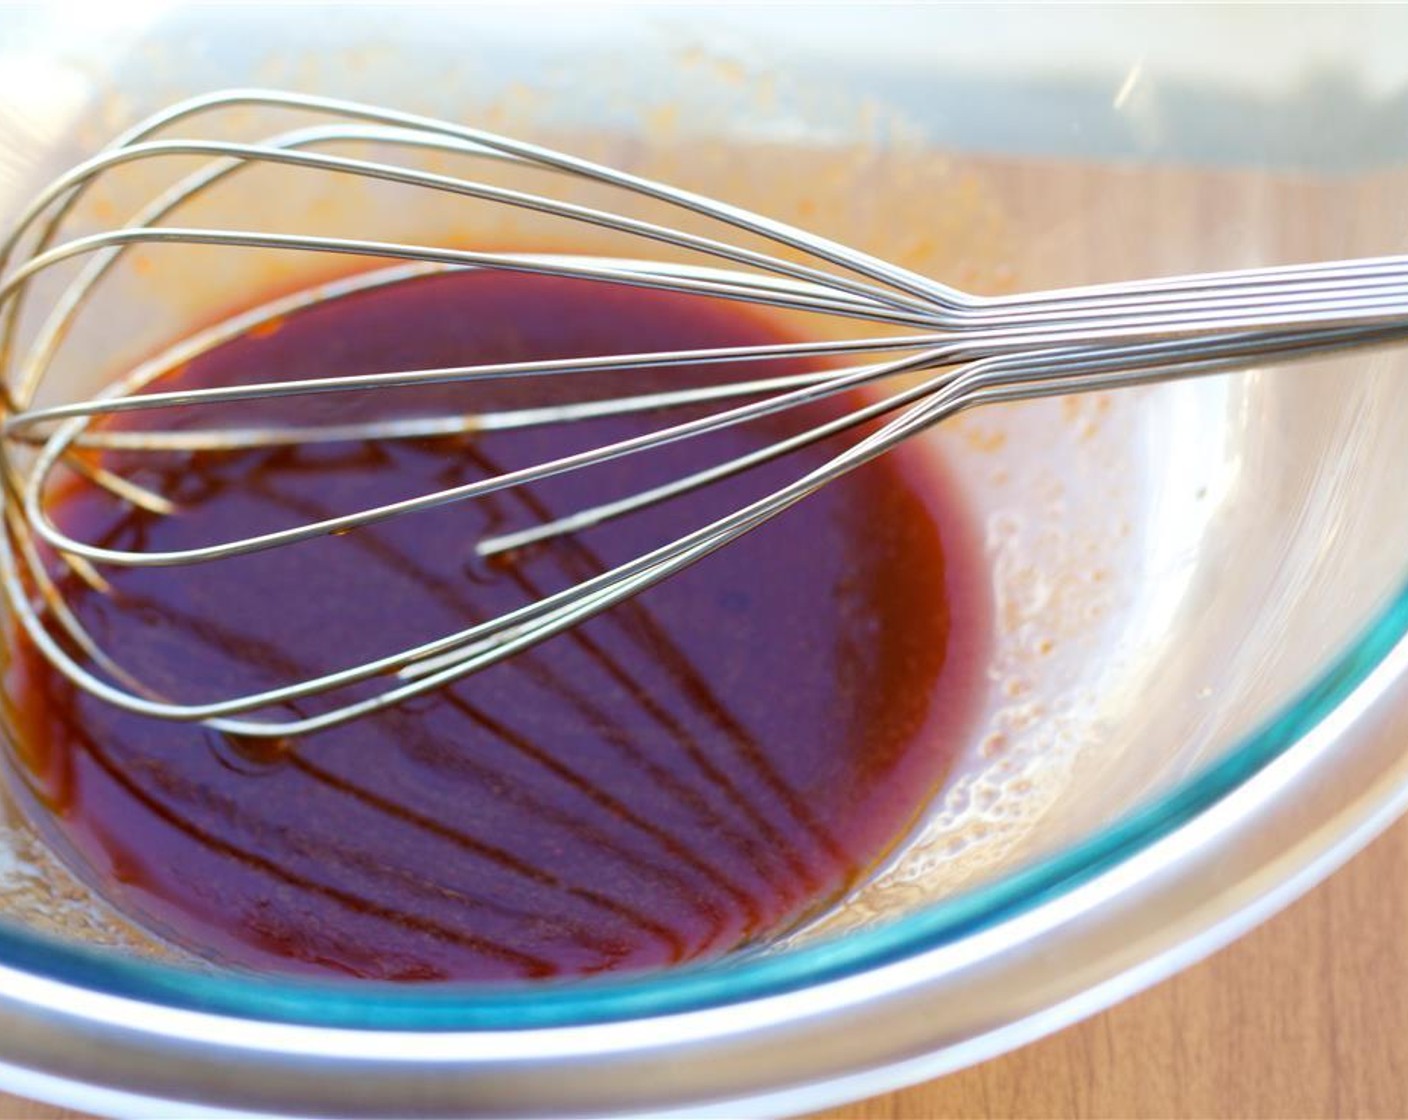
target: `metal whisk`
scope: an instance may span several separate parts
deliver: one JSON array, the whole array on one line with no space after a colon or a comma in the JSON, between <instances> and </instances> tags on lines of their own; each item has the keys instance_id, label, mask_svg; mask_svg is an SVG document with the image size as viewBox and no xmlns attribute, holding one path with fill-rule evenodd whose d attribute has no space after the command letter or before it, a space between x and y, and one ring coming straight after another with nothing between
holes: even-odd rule
<instances>
[{"instance_id":1,"label":"metal whisk","mask_svg":"<svg viewBox=\"0 0 1408 1120\"><path fill-rule=\"evenodd\" d=\"M850 248L733 206L552 150L454 124L366 105L278 92L232 91L186 100L139 124L41 191L0 244L0 363L5 411L0 449L6 531L0 535L0 576L13 613L40 651L76 685L128 710L166 719L202 721L227 733L269 737L297 735L353 719L452 682L577 624L722 547L834 479L960 410L980 404L1141 384L1400 339L1408 334L1408 257L1390 257L1190 276L990 298L973 296ZM544 525L478 542L485 556L600 524L848 432L856 433L846 449L771 494L629 562L503 615L361 665L216 702L179 703L144 686L89 634L65 603L45 551L99 588L102 566L168 566L206 562L286 545L489 494L798 408L864 386L873 394L864 404L754 453ZM140 366L89 401L35 406L57 351L103 278L133 246L156 242L279 249L549 275L672 291L839 317L857 324L856 336L838 340L522 362L184 390L164 390L160 381L191 353L183 344ZM50 518L51 475L61 463L156 515L180 516L176 504L82 454L85 449L218 451L319 441L408 439L686 407L696 410L649 433L497 476L332 518L177 552L124 551L73 539ZM432 246L172 224L183 207L255 163L288 165L348 183L372 179L556 216L691 255L698 261L478 252ZM697 366L720 362L757 364L754 378L513 411L341 424L126 431L96 422L114 414L403 386L529 377L558 379L570 390L572 374ZM552 197L394 162L336 155L323 149L349 141L373 143L381 153L438 152L548 171L708 219L719 232L709 237ZM120 166L204 158L121 226L64 240L74 209L94 184ZM319 113L324 121L248 143L158 136L210 114L248 106ZM45 273L74 259L84 262L75 279L48 301L22 353L18 329L25 303ZM355 686L365 691L314 716L290 717L284 704ZM768 377L768 364L797 356L828 360L826 369Z\"/></svg>"}]
</instances>

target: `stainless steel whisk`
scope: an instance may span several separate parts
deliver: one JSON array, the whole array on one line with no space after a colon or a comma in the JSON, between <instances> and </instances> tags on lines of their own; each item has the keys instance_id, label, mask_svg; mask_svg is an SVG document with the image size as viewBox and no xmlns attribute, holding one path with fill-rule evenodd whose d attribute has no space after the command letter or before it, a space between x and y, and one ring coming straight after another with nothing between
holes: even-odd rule
<instances>
[{"instance_id":1,"label":"stainless steel whisk","mask_svg":"<svg viewBox=\"0 0 1408 1120\"><path fill-rule=\"evenodd\" d=\"M41 191L0 244L0 372L4 392L0 450L6 532L0 535L0 577L13 614L42 653L76 685L130 711L167 719L201 721L227 733L261 737L297 735L348 721L445 685L578 624L732 541L834 479L962 409L988 403L1135 385L1403 339L1408 333L1408 256L1197 275L997 297L974 296L805 231L714 200L549 149L447 122L350 102L254 89L185 100L139 124ZM776 491L647 554L499 617L340 671L214 702L184 703L151 691L93 639L65 603L42 549L101 589L103 567L195 564L286 545L518 486L797 408L865 385L873 395L866 403L752 454L544 525L478 542L485 556L600 524L841 434L860 431L845 450ZM840 317L871 329L842 340L522 362L167 391L160 379L213 339L232 337L247 325L238 318L147 361L88 401L36 406L59 347L102 280L133 246L156 242L281 249L413 262L423 267L501 269L674 291ZM75 453L79 449L217 451L318 441L418 438L707 405L710 409L638 437L395 503L180 552L125 551L71 538L50 518L51 475L61 463L158 516L180 516L175 502ZM696 255L705 265L635 257L491 253L413 244L170 224L181 208L253 164L281 164L354 181L368 178L548 214ZM347 424L123 431L94 423L112 414L409 385L552 377L571 387L570 374L726 363L757 363L757 378L528 409ZM390 152L434 151L539 169L655 201L712 221L721 233L709 237L569 201L390 161L340 156L324 148L363 141ZM206 159L118 227L64 239L64 230L85 192L115 168L177 157ZM205 115L250 106L321 114L324 123L287 130L254 142L157 137ZM84 262L76 277L43 308L37 329L21 353L18 323L38 278L74 259ZM285 704L370 683L375 688L310 716L290 716ZM856 359L854 364L768 377L768 362L799 357ZM741 234L773 244L767 252L725 239ZM333 298L363 282L324 288L318 298Z\"/></svg>"}]
</instances>

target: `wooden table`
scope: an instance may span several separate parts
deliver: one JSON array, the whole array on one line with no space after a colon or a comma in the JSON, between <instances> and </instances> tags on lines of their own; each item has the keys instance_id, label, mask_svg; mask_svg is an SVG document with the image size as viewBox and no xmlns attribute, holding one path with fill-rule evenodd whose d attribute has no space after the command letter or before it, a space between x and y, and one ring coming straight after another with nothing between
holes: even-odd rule
<instances>
[{"instance_id":1,"label":"wooden table","mask_svg":"<svg viewBox=\"0 0 1408 1120\"><path fill-rule=\"evenodd\" d=\"M1215 1118L1408 1117L1408 825L1406 819L1302 901L1221 953L1123 1005L1013 1054L929 1084L819 1114L817 1120L930 1120L934 1118ZM0 1095L0 1116L7 1120L76 1120L79 1114Z\"/></svg>"},{"instance_id":2,"label":"wooden table","mask_svg":"<svg viewBox=\"0 0 1408 1120\"><path fill-rule=\"evenodd\" d=\"M1230 947L1172 979L1092 1019L1000 1059L940 1080L819 1115L813 1120L929 1120L933 1118L1334 1118L1408 1117L1408 823L1405 819L1306 897Z\"/></svg>"}]
</instances>

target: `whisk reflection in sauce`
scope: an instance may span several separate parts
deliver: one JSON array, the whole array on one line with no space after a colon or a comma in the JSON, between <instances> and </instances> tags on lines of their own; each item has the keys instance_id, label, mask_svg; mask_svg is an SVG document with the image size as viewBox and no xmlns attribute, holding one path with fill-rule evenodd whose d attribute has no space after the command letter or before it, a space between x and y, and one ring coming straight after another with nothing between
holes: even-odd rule
<instances>
[{"instance_id":1,"label":"whisk reflection in sauce","mask_svg":"<svg viewBox=\"0 0 1408 1120\"><path fill-rule=\"evenodd\" d=\"M112 898L173 939L230 964L408 980L525 978L666 965L758 941L826 905L900 837L951 766L983 695L990 606L976 533L931 453L918 447L854 476L712 560L533 651L415 702L285 744L127 714L74 687L31 649L7 689L28 729L22 775L47 808L34 814ZM495 614L584 578L775 481L768 468L620 522L485 561L472 548L476 534L548 523L561 512L769 440L766 426L664 454L285 549L187 569L113 569L105 593L62 574L64 596L88 631L121 649L146 679L215 690L315 672L377 644L411 642L446 621ZM284 317L277 330L254 331L191 362L181 385L229 385L261 368L312 374L344 350L369 370L416 362L605 352L641 338L677 346L780 340L760 316L687 297L492 273L451 273L387 283ZM463 439L266 448L237 455L103 452L103 463L182 502L181 517L148 515L85 480L71 483L55 508L61 525L110 545L180 546L216 526L242 531L287 518L327 518L342 505L490 475L563 448L559 432L530 428ZM401 399L404 414L443 414L464 402L465 388L447 384ZM307 422L351 418L384 400L309 397ZM630 415L596 421L576 432L583 442L633 433L652 420ZM498 404L531 405L531 383ZM103 430L129 431L145 418L120 417ZM611 395L613 373L583 392Z\"/></svg>"}]
</instances>

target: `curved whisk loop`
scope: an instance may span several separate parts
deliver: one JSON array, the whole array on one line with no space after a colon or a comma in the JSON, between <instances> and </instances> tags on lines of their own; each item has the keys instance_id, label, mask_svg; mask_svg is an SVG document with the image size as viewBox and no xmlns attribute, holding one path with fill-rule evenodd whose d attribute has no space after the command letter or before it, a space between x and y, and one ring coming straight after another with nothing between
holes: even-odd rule
<instances>
[{"instance_id":1,"label":"curved whisk loop","mask_svg":"<svg viewBox=\"0 0 1408 1120\"><path fill-rule=\"evenodd\" d=\"M960 410L993 402L1146 383L1399 340L1408 329L1408 258L1393 257L1237 271L997 296L967 293L771 218L555 150L459 125L357 103L269 91L238 90L188 100L145 120L43 190L0 244L0 381L4 386L0 471L6 526L0 537L0 580L17 618L39 650L77 686L129 711L254 737L302 734L369 715L483 669L592 617L733 541L830 482ZM864 399L759 450L594 507L478 542L480 555L493 556L611 521L829 440L850 437L844 448L784 486L672 542L508 613L345 669L210 702L180 702L137 681L68 608L52 563L101 588L104 567L159 567L212 562L283 547L535 483L768 418L805 417L807 407L863 390ZM249 382L222 388L169 388L163 381L191 358L289 311L426 270L466 268L528 273L758 304L843 321L844 337L797 343L648 352ZM180 515L178 504L124 476L98 455L180 451L223 452L321 442L417 439L560 424L630 413L664 416L681 407L692 411L639 435L438 491L263 533L166 553L112 548L73 538L50 515L51 478L64 465L156 516ZM199 245L233 251L269 249L397 262L389 272L359 275L260 308L191 336L84 401L34 405L62 347L99 288L135 247L153 244ZM372 181L541 215L630 239L633 253L619 257L495 252L363 238L172 224L183 209L257 166L347 184ZM540 406L337 424L221 425L125 430L102 421L125 414L212 410L233 403L527 378L564 386L567 399ZM386 153L430 153L545 173L555 184L585 184L709 221L708 235L575 200L556 190L532 191L392 160ZM203 160L116 227L67 237L68 224L96 183L120 168ZM573 378L587 373L698 369L718 362L757 370L743 379L574 400ZM253 142L161 136L211 113L246 107L319 114L320 123L275 131ZM18 328L34 283L65 265L78 271L47 307L23 355ZM332 705L314 715L288 715L301 700L327 695ZM822 364L813 370L777 373L778 363L802 357ZM376 159L329 151L348 143L376 147ZM658 259L634 255L652 246L666 250Z\"/></svg>"}]
</instances>

